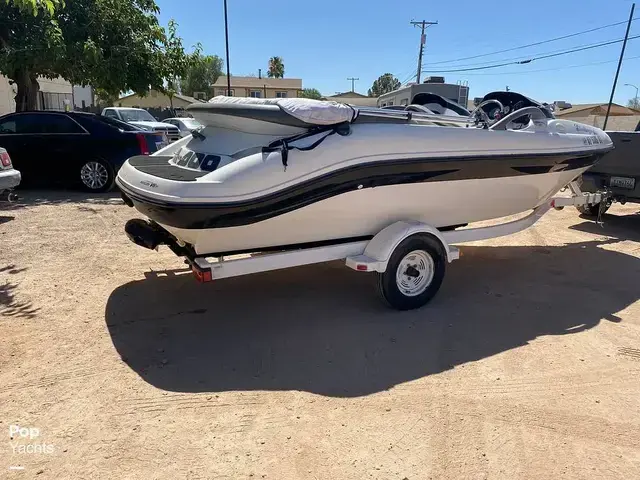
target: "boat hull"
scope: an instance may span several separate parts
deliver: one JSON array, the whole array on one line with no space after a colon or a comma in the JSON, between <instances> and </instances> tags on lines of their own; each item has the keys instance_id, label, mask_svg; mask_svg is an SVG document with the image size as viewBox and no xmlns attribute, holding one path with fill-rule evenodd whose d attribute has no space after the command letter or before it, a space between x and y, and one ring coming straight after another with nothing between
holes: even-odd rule
<instances>
[{"instance_id":1,"label":"boat hull","mask_svg":"<svg viewBox=\"0 0 640 480\"><path fill-rule=\"evenodd\" d=\"M509 177L430 182L384 186L350 191L259 222L233 227L196 229L182 228L160 223L160 225L180 240L192 245L197 254L220 252L258 250L262 248L374 235L391 223L402 220L420 221L441 228L491 219L520 213L536 207L547 200L589 167L541 174L532 174Z\"/></svg>"}]
</instances>

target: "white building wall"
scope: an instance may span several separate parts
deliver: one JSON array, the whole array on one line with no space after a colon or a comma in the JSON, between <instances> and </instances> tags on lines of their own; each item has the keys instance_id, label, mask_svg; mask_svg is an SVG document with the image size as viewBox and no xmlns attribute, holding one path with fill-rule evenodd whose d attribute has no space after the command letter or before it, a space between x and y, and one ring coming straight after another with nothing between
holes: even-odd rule
<instances>
[{"instance_id":1,"label":"white building wall","mask_svg":"<svg viewBox=\"0 0 640 480\"><path fill-rule=\"evenodd\" d=\"M16 94L16 85L10 85L7 77L0 75L0 116L15 111L15 103L14 98ZM41 77L38 80L40 87L40 91L45 93L58 94L71 98L72 92L72 88L71 83L60 77L53 79L49 79ZM38 101L38 105L41 109L40 99Z\"/></svg>"},{"instance_id":2,"label":"white building wall","mask_svg":"<svg viewBox=\"0 0 640 480\"><path fill-rule=\"evenodd\" d=\"M15 103L14 98L16 94L16 89L15 85L10 85L7 77L0 75L0 116L15 111Z\"/></svg>"},{"instance_id":3,"label":"white building wall","mask_svg":"<svg viewBox=\"0 0 640 480\"><path fill-rule=\"evenodd\" d=\"M88 86L82 86L75 85L73 88L73 99L75 107L79 108L83 108L83 100L84 102L84 106L89 106L93 105L93 91L92 87Z\"/></svg>"}]
</instances>

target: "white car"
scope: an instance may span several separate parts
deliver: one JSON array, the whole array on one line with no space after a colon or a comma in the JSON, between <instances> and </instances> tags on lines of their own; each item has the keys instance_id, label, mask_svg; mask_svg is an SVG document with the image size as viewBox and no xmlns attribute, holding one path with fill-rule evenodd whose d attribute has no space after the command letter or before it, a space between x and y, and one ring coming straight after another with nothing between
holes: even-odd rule
<instances>
[{"instance_id":1,"label":"white car","mask_svg":"<svg viewBox=\"0 0 640 480\"><path fill-rule=\"evenodd\" d=\"M160 122L155 118L146 110L140 108L118 107L108 107L103 109L101 114L130 124L147 131L163 132L166 134L168 142L172 142L182 138L179 129L174 125L164 122Z\"/></svg>"},{"instance_id":2,"label":"white car","mask_svg":"<svg viewBox=\"0 0 640 480\"><path fill-rule=\"evenodd\" d=\"M168 123L178 127L181 138L191 134L192 131L201 127L202 127L202 124L193 118L189 117L175 117L173 118L168 118L163 120L164 123Z\"/></svg>"},{"instance_id":3,"label":"white car","mask_svg":"<svg viewBox=\"0 0 640 480\"><path fill-rule=\"evenodd\" d=\"M11 200L12 196L11 190L19 185L21 178L21 173L13 168L11 159L6 149L0 147L0 201L5 200Z\"/></svg>"}]
</instances>

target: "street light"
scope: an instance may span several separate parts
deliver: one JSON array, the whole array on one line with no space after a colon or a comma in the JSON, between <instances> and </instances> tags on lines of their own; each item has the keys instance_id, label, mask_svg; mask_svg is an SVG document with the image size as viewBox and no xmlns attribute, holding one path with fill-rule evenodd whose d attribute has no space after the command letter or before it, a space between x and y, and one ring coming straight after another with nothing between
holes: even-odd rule
<instances>
[{"instance_id":1,"label":"street light","mask_svg":"<svg viewBox=\"0 0 640 480\"><path fill-rule=\"evenodd\" d=\"M636 92L634 99L634 108L638 108L638 92L639 88L635 85L633 84L626 83L623 85L628 86L635 88Z\"/></svg>"}]
</instances>

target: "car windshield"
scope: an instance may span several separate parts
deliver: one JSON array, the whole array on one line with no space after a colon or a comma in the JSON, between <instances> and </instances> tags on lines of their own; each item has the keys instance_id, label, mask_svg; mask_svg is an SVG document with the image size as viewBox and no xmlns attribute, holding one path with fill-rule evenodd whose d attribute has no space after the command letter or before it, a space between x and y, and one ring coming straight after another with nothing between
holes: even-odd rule
<instances>
[{"instance_id":1,"label":"car windshield","mask_svg":"<svg viewBox=\"0 0 640 480\"><path fill-rule=\"evenodd\" d=\"M196 120L192 118L183 118L181 119L185 126L190 130L196 129L202 126L202 124Z\"/></svg>"},{"instance_id":2,"label":"car windshield","mask_svg":"<svg viewBox=\"0 0 640 480\"><path fill-rule=\"evenodd\" d=\"M130 109L120 110L120 114L123 120L127 122L134 121L145 121L154 122L158 121L146 110Z\"/></svg>"}]
</instances>

